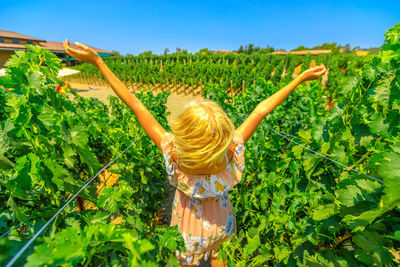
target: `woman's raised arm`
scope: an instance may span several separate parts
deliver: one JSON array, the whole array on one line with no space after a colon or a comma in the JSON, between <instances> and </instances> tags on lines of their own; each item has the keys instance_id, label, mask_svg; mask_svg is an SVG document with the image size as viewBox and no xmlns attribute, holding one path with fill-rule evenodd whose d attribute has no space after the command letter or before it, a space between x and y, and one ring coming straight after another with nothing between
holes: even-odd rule
<instances>
[{"instance_id":1,"label":"woman's raised arm","mask_svg":"<svg viewBox=\"0 0 400 267\"><path fill-rule=\"evenodd\" d=\"M316 79L326 72L325 66L321 64L321 66L311 68L305 71L293 80L287 85L274 94L268 98L259 103L257 106L245 121L239 126L237 130L242 134L245 144L261 122L265 117L268 114L284 100L291 91L295 88L302 82Z\"/></svg>"},{"instance_id":2,"label":"woman's raised arm","mask_svg":"<svg viewBox=\"0 0 400 267\"><path fill-rule=\"evenodd\" d=\"M123 83L118 79L94 50L87 46L76 42L76 45L83 50L72 49L68 40L63 43L66 51L69 55L81 61L87 62L97 66L109 83L114 91L118 96L134 113L137 119L148 135L161 150L161 141L166 131L158 122L143 104L135 95L130 93Z\"/></svg>"}]
</instances>

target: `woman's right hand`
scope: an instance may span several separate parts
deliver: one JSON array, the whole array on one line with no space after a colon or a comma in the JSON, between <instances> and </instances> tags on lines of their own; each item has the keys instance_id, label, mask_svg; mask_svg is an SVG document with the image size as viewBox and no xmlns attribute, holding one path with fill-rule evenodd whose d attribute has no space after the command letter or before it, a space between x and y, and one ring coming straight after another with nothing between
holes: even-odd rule
<instances>
[{"instance_id":1,"label":"woman's right hand","mask_svg":"<svg viewBox=\"0 0 400 267\"><path fill-rule=\"evenodd\" d=\"M300 75L302 82L307 81L314 80L318 78L327 71L324 65L322 63L320 66L314 67L307 70L300 74Z\"/></svg>"},{"instance_id":2,"label":"woman's right hand","mask_svg":"<svg viewBox=\"0 0 400 267\"><path fill-rule=\"evenodd\" d=\"M77 42L75 43L78 47L82 49L83 50L77 50L70 47L70 44L68 39L66 39L63 43L64 48L67 53L72 57L80 61L90 63L97 66L101 59L97 52L95 51L91 48L85 45L81 44Z\"/></svg>"}]
</instances>

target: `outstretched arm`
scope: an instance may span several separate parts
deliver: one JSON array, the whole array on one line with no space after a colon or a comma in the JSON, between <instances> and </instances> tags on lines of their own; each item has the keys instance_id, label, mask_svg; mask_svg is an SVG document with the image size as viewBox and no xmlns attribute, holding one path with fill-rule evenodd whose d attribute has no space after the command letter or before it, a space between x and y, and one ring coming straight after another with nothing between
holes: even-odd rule
<instances>
[{"instance_id":1,"label":"outstretched arm","mask_svg":"<svg viewBox=\"0 0 400 267\"><path fill-rule=\"evenodd\" d=\"M259 103L257 106L245 121L239 126L237 130L242 134L245 144L261 122L265 117L268 114L284 100L291 91L295 88L302 82L316 79L323 74L326 70L325 66L321 64L321 66L309 69L305 71L293 80L287 85L274 94L268 98Z\"/></svg>"},{"instance_id":2,"label":"outstretched arm","mask_svg":"<svg viewBox=\"0 0 400 267\"><path fill-rule=\"evenodd\" d=\"M94 50L87 46L76 42L76 45L83 50L72 49L68 40L64 41L64 47L67 53L78 60L87 62L97 66L109 83L114 91L118 96L134 113L137 119L148 135L161 150L161 140L166 131L157 121L149 111L135 95L130 93L123 83L118 79Z\"/></svg>"}]
</instances>

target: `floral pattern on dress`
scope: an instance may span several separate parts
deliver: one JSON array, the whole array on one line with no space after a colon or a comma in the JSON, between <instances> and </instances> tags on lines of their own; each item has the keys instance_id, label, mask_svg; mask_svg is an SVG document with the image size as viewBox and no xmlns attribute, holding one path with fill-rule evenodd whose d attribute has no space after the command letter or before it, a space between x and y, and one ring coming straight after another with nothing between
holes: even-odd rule
<instances>
[{"instance_id":1,"label":"floral pattern on dress","mask_svg":"<svg viewBox=\"0 0 400 267\"><path fill-rule=\"evenodd\" d=\"M208 221L207 220L203 220L202 223L202 227L207 230L211 230L211 227Z\"/></svg>"},{"instance_id":2,"label":"floral pattern on dress","mask_svg":"<svg viewBox=\"0 0 400 267\"><path fill-rule=\"evenodd\" d=\"M174 215L178 215L177 210L178 198L174 198L173 203L172 211Z\"/></svg>"},{"instance_id":3,"label":"floral pattern on dress","mask_svg":"<svg viewBox=\"0 0 400 267\"><path fill-rule=\"evenodd\" d=\"M206 239L201 237L195 236L187 235L184 233L182 233L182 236L185 242L185 245L187 252L198 252L202 253L204 248L206 244Z\"/></svg>"},{"instance_id":4,"label":"floral pattern on dress","mask_svg":"<svg viewBox=\"0 0 400 267\"><path fill-rule=\"evenodd\" d=\"M233 143L229 148L232 153L233 157L224 170L216 174L200 175L190 175L186 174L179 169L178 164L172 160L173 136L167 132L163 138L161 143L168 179L171 185L175 186L179 190L176 190L171 215L171 226L177 225L180 232L185 241L186 252L176 251L176 254L182 265L198 265L201 258L218 257L218 246L220 243L230 239L231 235L236 231L235 217L228 193L232 187L241 181L242 174L244 170L244 152L243 137L237 132L234 133Z\"/></svg>"},{"instance_id":5,"label":"floral pattern on dress","mask_svg":"<svg viewBox=\"0 0 400 267\"><path fill-rule=\"evenodd\" d=\"M238 155L242 154L243 150L243 144L238 144L235 148L235 154Z\"/></svg>"},{"instance_id":6,"label":"floral pattern on dress","mask_svg":"<svg viewBox=\"0 0 400 267\"><path fill-rule=\"evenodd\" d=\"M164 156L166 171L168 175L169 179L170 184L171 183L173 182L174 174L174 162L173 162L171 157L170 154L165 154L162 156Z\"/></svg>"},{"instance_id":7,"label":"floral pattern on dress","mask_svg":"<svg viewBox=\"0 0 400 267\"><path fill-rule=\"evenodd\" d=\"M221 207L225 208L226 210L227 206L227 202L229 198L228 192L226 190L226 192L216 198L216 201L219 202L220 202Z\"/></svg>"},{"instance_id":8,"label":"floral pattern on dress","mask_svg":"<svg viewBox=\"0 0 400 267\"><path fill-rule=\"evenodd\" d=\"M190 196L194 198L203 198L210 197L212 196L212 192L210 184L206 179L198 179L191 188L190 192Z\"/></svg>"},{"instance_id":9,"label":"floral pattern on dress","mask_svg":"<svg viewBox=\"0 0 400 267\"><path fill-rule=\"evenodd\" d=\"M229 235L234 233L235 216L232 214L228 219L225 225L224 232L225 234L229 234Z\"/></svg>"},{"instance_id":10,"label":"floral pattern on dress","mask_svg":"<svg viewBox=\"0 0 400 267\"><path fill-rule=\"evenodd\" d=\"M225 185L225 182L220 178L219 178L215 175L211 175L211 182L210 180L211 188L212 192L214 196L221 196L225 194L229 191L229 187Z\"/></svg>"},{"instance_id":11,"label":"floral pattern on dress","mask_svg":"<svg viewBox=\"0 0 400 267\"><path fill-rule=\"evenodd\" d=\"M189 206L192 212L193 212L192 214L196 216L201 217L202 215L202 207L200 205L198 200L194 199L189 199Z\"/></svg>"}]
</instances>

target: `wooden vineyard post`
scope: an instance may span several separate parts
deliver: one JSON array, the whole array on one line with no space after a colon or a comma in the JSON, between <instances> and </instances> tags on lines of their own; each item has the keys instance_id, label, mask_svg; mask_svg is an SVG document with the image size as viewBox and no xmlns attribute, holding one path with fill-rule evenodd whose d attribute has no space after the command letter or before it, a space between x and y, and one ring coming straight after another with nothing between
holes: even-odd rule
<instances>
[{"instance_id":1,"label":"wooden vineyard post","mask_svg":"<svg viewBox=\"0 0 400 267\"><path fill-rule=\"evenodd\" d=\"M97 86L98 86L97 81L96 77L97 79L97 74L95 73L93 73L89 76L91 76L91 81L92 85Z\"/></svg>"},{"instance_id":2,"label":"wooden vineyard post","mask_svg":"<svg viewBox=\"0 0 400 267\"><path fill-rule=\"evenodd\" d=\"M202 79L200 79L200 93L202 97L203 95L203 90Z\"/></svg>"},{"instance_id":3,"label":"wooden vineyard post","mask_svg":"<svg viewBox=\"0 0 400 267\"><path fill-rule=\"evenodd\" d=\"M87 80L90 85L94 85L94 80L93 75L88 73L87 76Z\"/></svg>"},{"instance_id":4,"label":"wooden vineyard post","mask_svg":"<svg viewBox=\"0 0 400 267\"><path fill-rule=\"evenodd\" d=\"M233 82L231 79L230 84L230 88L231 98L234 99L233 83Z\"/></svg>"},{"instance_id":5,"label":"wooden vineyard post","mask_svg":"<svg viewBox=\"0 0 400 267\"><path fill-rule=\"evenodd\" d=\"M133 89L132 84L132 76L130 75L128 75L128 90L132 90Z\"/></svg>"},{"instance_id":6,"label":"wooden vineyard post","mask_svg":"<svg viewBox=\"0 0 400 267\"><path fill-rule=\"evenodd\" d=\"M93 73L89 76L91 77L90 81L91 79L91 84L95 86L98 86L96 77L96 73Z\"/></svg>"},{"instance_id":7,"label":"wooden vineyard post","mask_svg":"<svg viewBox=\"0 0 400 267\"><path fill-rule=\"evenodd\" d=\"M126 87L129 91L130 82L129 84L130 77L128 73L126 73L125 76L125 78Z\"/></svg>"},{"instance_id":8,"label":"wooden vineyard post","mask_svg":"<svg viewBox=\"0 0 400 267\"><path fill-rule=\"evenodd\" d=\"M245 80L243 80L242 83L242 91L244 95L245 92Z\"/></svg>"},{"instance_id":9,"label":"wooden vineyard post","mask_svg":"<svg viewBox=\"0 0 400 267\"><path fill-rule=\"evenodd\" d=\"M174 80L174 88L177 93L178 93L178 87L177 82L175 77Z\"/></svg>"},{"instance_id":10,"label":"wooden vineyard post","mask_svg":"<svg viewBox=\"0 0 400 267\"><path fill-rule=\"evenodd\" d=\"M155 81L153 76L152 79L152 86L153 84L152 88L153 87L151 91L153 91L155 89L157 92L157 87L155 85Z\"/></svg>"},{"instance_id":11,"label":"wooden vineyard post","mask_svg":"<svg viewBox=\"0 0 400 267\"><path fill-rule=\"evenodd\" d=\"M102 86L107 87L108 87L108 83L107 82L104 78L102 74L100 74L100 77Z\"/></svg>"},{"instance_id":12,"label":"wooden vineyard post","mask_svg":"<svg viewBox=\"0 0 400 267\"><path fill-rule=\"evenodd\" d=\"M135 92L137 89L137 80L136 75L132 76L134 77L134 86L133 87Z\"/></svg>"},{"instance_id":13,"label":"wooden vineyard post","mask_svg":"<svg viewBox=\"0 0 400 267\"><path fill-rule=\"evenodd\" d=\"M282 77L284 77L286 75L287 67L289 59L289 53L286 58L286 60L284 70L281 76Z\"/></svg>"},{"instance_id":14,"label":"wooden vineyard post","mask_svg":"<svg viewBox=\"0 0 400 267\"><path fill-rule=\"evenodd\" d=\"M94 73L94 77L95 81L97 87L101 87L101 86L99 78L99 74L98 73Z\"/></svg>"},{"instance_id":15,"label":"wooden vineyard post","mask_svg":"<svg viewBox=\"0 0 400 267\"><path fill-rule=\"evenodd\" d=\"M194 89L193 78L191 78L191 82L192 92L193 97L195 94L194 93ZM190 58L190 60L191 60L191 59Z\"/></svg>"},{"instance_id":16,"label":"wooden vineyard post","mask_svg":"<svg viewBox=\"0 0 400 267\"><path fill-rule=\"evenodd\" d=\"M84 84L88 84L87 74L85 73L83 73L83 82Z\"/></svg>"}]
</instances>

